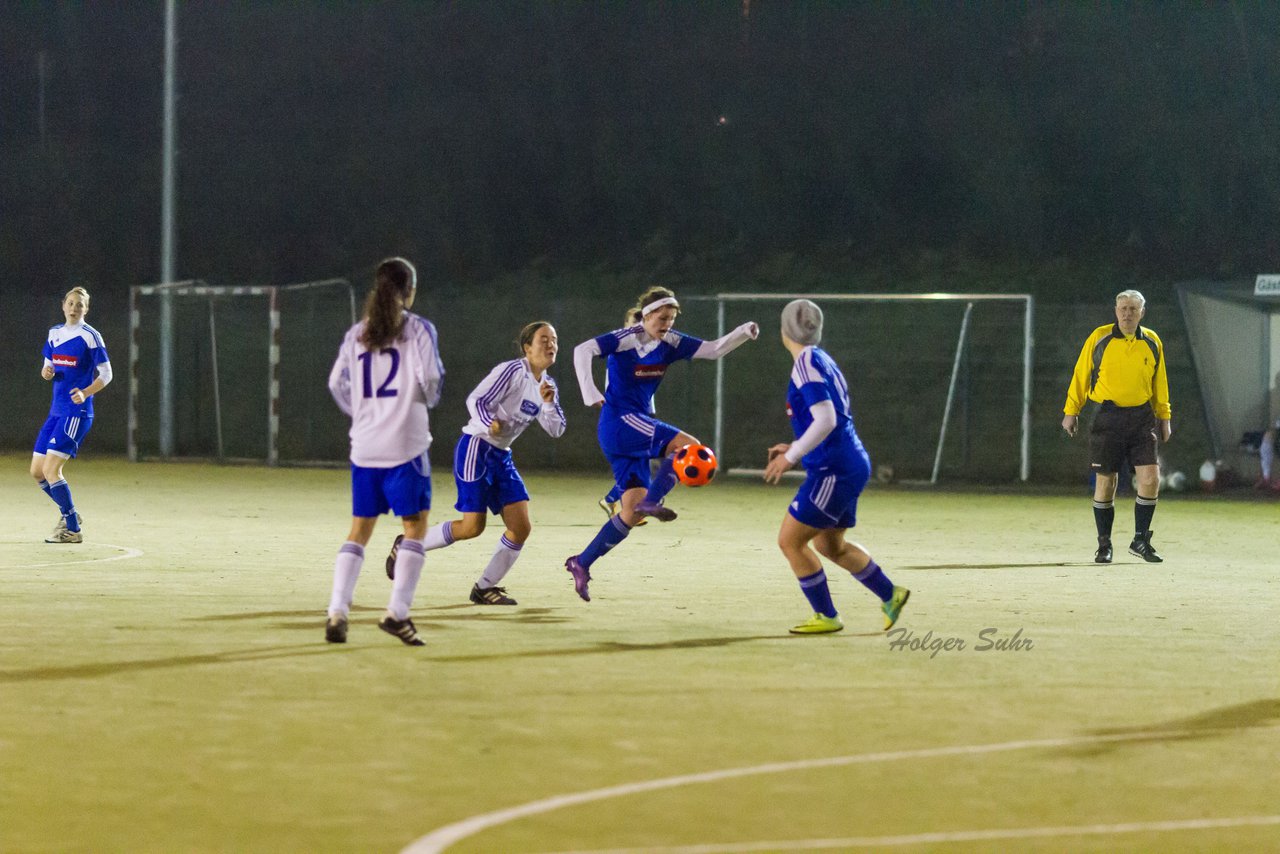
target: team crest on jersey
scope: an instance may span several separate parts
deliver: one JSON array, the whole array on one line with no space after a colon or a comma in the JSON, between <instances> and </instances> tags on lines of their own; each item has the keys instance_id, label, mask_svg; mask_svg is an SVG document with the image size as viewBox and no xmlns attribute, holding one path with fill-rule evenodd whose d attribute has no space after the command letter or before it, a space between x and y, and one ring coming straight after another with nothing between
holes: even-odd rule
<instances>
[{"instance_id":1,"label":"team crest on jersey","mask_svg":"<svg viewBox=\"0 0 1280 854\"><path fill-rule=\"evenodd\" d=\"M786 413L789 419L794 415L791 405L788 403L786 407Z\"/></svg>"},{"instance_id":2,"label":"team crest on jersey","mask_svg":"<svg viewBox=\"0 0 1280 854\"><path fill-rule=\"evenodd\" d=\"M538 405L534 402L526 399L521 402L520 408L522 413L531 416L536 416L539 410Z\"/></svg>"},{"instance_id":3,"label":"team crest on jersey","mask_svg":"<svg viewBox=\"0 0 1280 854\"><path fill-rule=\"evenodd\" d=\"M661 379L665 374L667 367L665 364L646 365L639 364L634 367L633 374L637 380L644 380Z\"/></svg>"},{"instance_id":4,"label":"team crest on jersey","mask_svg":"<svg viewBox=\"0 0 1280 854\"><path fill-rule=\"evenodd\" d=\"M57 366L68 367L75 367L78 363L77 357L70 355L58 354L54 354L51 359L52 363Z\"/></svg>"}]
</instances>

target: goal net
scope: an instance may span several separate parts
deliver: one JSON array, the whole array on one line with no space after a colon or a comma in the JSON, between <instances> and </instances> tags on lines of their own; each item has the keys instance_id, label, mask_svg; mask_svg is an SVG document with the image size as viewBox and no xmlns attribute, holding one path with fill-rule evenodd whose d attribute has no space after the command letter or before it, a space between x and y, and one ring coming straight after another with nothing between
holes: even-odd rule
<instances>
[{"instance_id":1,"label":"goal net","mask_svg":"<svg viewBox=\"0 0 1280 854\"><path fill-rule=\"evenodd\" d=\"M791 357L781 345L778 316L784 303L802 297L818 303L825 314L822 347L832 355L848 379L854 424L872 456L873 472L879 479L936 483L941 479L994 482L1029 479L1033 297L1026 294L778 294L728 293L684 300L699 303L698 314L711 302L719 335L750 319L761 323L761 338L715 363L714 371L695 369L670 375L660 396L659 410L684 419L675 422L714 446L728 472L761 472L768 446L793 438L784 404Z\"/></svg>"},{"instance_id":2,"label":"goal net","mask_svg":"<svg viewBox=\"0 0 1280 854\"><path fill-rule=\"evenodd\" d=\"M329 397L326 381L341 336L356 319L355 292L345 278L287 285L213 286L197 281L131 287L130 302L130 369L127 447L130 460L173 457L265 462L270 465L339 462L347 458L347 424ZM164 351L167 337L172 357L166 389ZM162 322L166 296L169 304L170 324Z\"/></svg>"}]
</instances>

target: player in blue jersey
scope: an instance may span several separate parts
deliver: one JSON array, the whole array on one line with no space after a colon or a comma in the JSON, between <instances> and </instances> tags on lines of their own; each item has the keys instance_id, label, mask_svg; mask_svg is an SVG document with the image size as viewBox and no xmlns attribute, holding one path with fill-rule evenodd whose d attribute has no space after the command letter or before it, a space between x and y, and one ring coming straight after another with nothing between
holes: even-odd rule
<instances>
[{"instance_id":1,"label":"player in blue jersey","mask_svg":"<svg viewBox=\"0 0 1280 854\"><path fill-rule=\"evenodd\" d=\"M572 576L576 592L585 601L589 601L590 568L596 560L619 544L644 517L652 516L663 522L674 520L677 514L662 502L677 481L671 459L677 449L698 440L678 428L658 420L653 414L652 399L669 366L677 361L695 359L717 360L759 334L755 322L746 322L718 340L706 341L678 332L673 327L681 307L672 290L654 286L643 293L632 311L638 323L596 337L579 344L574 351L575 370L586 406L602 406L598 427L598 441L612 468L616 485L621 489L622 511L610 518L582 552L567 559L565 565ZM592 359L607 357L606 393L600 394L592 375ZM656 473L650 473L650 459L660 460Z\"/></svg>"},{"instance_id":2,"label":"player in blue jersey","mask_svg":"<svg viewBox=\"0 0 1280 854\"><path fill-rule=\"evenodd\" d=\"M409 613L424 561L424 541L431 502L429 409L438 403L444 371L439 354L435 327L426 319L410 312L416 293L416 272L410 261L397 257L382 261L376 268L374 287L367 298L363 318L346 332L327 384L338 406L351 417L350 446L353 518L349 535L337 553L325 635L329 643L346 643L349 613L367 545L380 515L389 511L401 517L404 535L397 559L395 581L385 617L377 625L409 646L424 646Z\"/></svg>"},{"instance_id":3,"label":"player in blue jersey","mask_svg":"<svg viewBox=\"0 0 1280 854\"><path fill-rule=\"evenodd\" d=\"M523 357L497 364L465 400L471 417L454 451L454 474L458 495L455 509L463 513L462 519L434 525L426 533L424 548L427 552L478 536L485 530L488 511L500 515L506 528L486 568L471 590L470 601L480 605L517 605L499 583L511 570L532 530L528 507L530 496L514 462L510 446L535 420L550 437L559 438L567 427L555 382L546 371L554 364L559 347L555 328L547 321L536 321L523 327L516 342ZM404 536L398 537L387 560L387 574L394 579L397 555Z\"/></svg>"},{"instance_id":4,"label":"player in blue jersey","mask_svg":"<svg viewBox=\"0 0 1280 854\"><path fill-rule=\"evenodd\" d=\"M764 480L778 484L784 472L801 463L807 475L784 517L777 540L814 612L811 618L789 630L797 635L839 632L843 627L834 606L819 554L848 571L881 600L885 631L895 624L911 592L893 584L862 546L845 540L847 530L855 525L858 498L870 475L870 460L852 422L847 382L836 363L819 345L824 318L818 305L803 299L788 303L781 315L782 341L794 360L787 392L787 410L796 440L769 447Z\"/></svg>"},{"instance_id":5,"label":"player in blue jersey","mask_svg":"<svg viewBox=\"0 0 1280 854\"><path fill-rule=\"evenodd\" d=\"M59 506L61 518L46 543L79 543L83 541L80 516L77 512L64 473L66 462L76 456L92 425L94 414L93 396L112 380L112 371L106 348L100 333L83 321L89 310L90 295L82 286L69 290L61 303L66 322L50 328L43 350L42 378L53 383L52 401L49 414L35 442L30 471L40 488Z\"/></svg>"}]
</instances>

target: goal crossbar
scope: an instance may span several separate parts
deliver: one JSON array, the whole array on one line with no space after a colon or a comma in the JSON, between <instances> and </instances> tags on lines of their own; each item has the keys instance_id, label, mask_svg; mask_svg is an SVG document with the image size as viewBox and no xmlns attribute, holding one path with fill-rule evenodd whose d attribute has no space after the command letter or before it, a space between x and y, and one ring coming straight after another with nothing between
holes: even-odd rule
<instances>
[{"instance_id":1,"label":"goal crossbar","mask_svg":"<svg viewBox=\"0 0 1280 854\"><path fill-rule=\"evenodd\" d=\"M687 297L686 301L715 302L717 307L717 337L726 335L726 305L731 302L788 301L799 299L828 302L967 302L954 359L943 418L935 454L931 483L937 483L950 412L955 393L959 367L968 331L971 309L975 302L1012 301L1023 303L1023 334L1020 448L1019 480L1026 482L1030 475L1031 394L1032 387L1034 298L1032 294L928 292L923 293L722 293L709 296ZM714 441L717 449L722 448L724 435L724 360L717 360L715 379Z\"/></svg>"}]
</instances>

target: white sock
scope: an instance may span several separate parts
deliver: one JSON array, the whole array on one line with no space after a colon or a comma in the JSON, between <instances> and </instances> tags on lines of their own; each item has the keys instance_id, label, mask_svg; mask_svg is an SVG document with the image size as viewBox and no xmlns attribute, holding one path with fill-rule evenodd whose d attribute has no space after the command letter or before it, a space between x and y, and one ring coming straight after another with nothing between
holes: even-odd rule
<instances>
[{"instance_id":1,"label":"white sock","mask_svg":"<svg viewBox=\"0 0 1280 854\"><path fill-rule=\"evenodd\" d=\"M335 559L333 587L328 612L329 616L344 618L348 616L356 584L364 559L364 548L357 543L348 541L341 546Z\"/></svg>"},{"instance_id":2,"label":"white sock","mask_svg":"<svg viewBox=\"0 0 1280 854\"><path fill-rule=\"evenodd\" d=\"M481 589L487 589L498 585L508 573L520 555L522 544L514 543L503 533L496 548L477 585Z\"/></svg>"},{"instance_id":3,"label":"white sock","mask_svg":"<svg viewBox=\"0 0 1280 854\"><path fill-rule=\"evenodd\" d=\"M451 534L451 522L443 522L429 529L423 541L424 551L430 551L446 547L453 544L454 540Z\"/></svg>"},{"instance_id":4,"label":"white sock","mask_svg":"<svg viewBox=\"0 0 1280 854\"><path fill-rule=\"evenodd\" d=\"M395 577L388 610L396 620L404 620L408 618L414 596L420 577L425 557L425 549L423 541L406 539L400 543L394 568Z\"/></svg>"}]
</instances>

